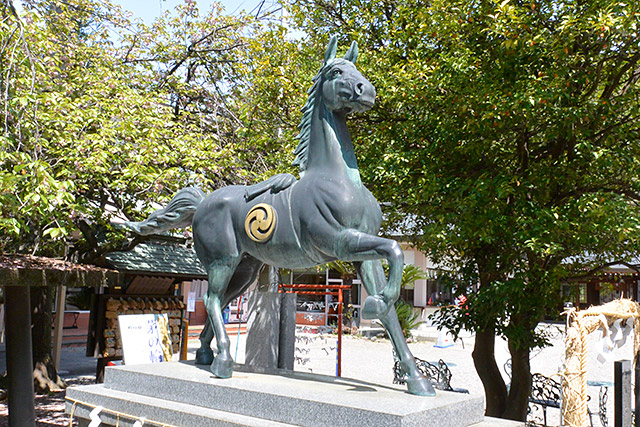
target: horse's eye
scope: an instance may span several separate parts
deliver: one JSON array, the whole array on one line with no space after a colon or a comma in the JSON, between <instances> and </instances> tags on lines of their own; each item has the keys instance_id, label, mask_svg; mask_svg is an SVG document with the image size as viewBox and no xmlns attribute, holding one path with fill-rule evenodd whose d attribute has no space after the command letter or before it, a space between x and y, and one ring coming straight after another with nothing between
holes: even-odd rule
<instances>
[{"instance_id":1,"label":"horse's eye","mask_svg":"<svg viewBox=\"0 0 640 427\"><path fill-rule=\"evenodd\" d=\"M343 72L339 69L334 69L332 72L332 77L337 77L341 75L342 73Z\"/></svg>"}]
</instances>

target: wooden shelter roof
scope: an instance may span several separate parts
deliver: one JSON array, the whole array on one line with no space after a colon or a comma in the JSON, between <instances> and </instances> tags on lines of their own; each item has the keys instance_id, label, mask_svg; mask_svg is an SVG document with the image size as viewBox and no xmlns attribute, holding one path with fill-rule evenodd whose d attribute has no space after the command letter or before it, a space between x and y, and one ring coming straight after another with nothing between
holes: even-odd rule
<instances>
[{"instance_id":1,"label":"wooden shelter roof","mask_svg":"<svg viewBox=\"0 0 640 427\"><path fill-rule=\"evenodd\" d=\"M53 286L64 285L68 287L92 287L112 285L117 283L118 277L117 271L84 264L75 264L59 259L18 254L0 254L0 285L5 286Z\"/></svg>"},{"instance_id":2,"label":"wooden shelter roof","mask_svg":"<svg viewBox=\"0 0 640 427\"><path fill-rule=\"evenodd\" d=\"M160 241L156 240L136 245L132 250L125 252L113 252L106 254L105 258L110 266L122 272L134 273L146 275L156 275L168 277L178 277L186 279L206 279L207 275L193 248L178 241Z\"/></svg>"}]
</instances>

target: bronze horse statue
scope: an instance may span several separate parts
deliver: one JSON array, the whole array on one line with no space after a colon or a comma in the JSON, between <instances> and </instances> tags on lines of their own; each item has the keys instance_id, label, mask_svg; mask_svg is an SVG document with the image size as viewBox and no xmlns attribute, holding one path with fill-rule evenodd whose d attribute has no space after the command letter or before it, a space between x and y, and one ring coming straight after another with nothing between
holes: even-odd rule
<instances>
[{"instance_id":1,"label":"bronze horse statue","mask_svg":"<svg viewBox=\"0 0 640 427\"><path fill-rule=\"evenodd\" d=\"M286 173L252 186L230 186L219 189L207 196L198 188L187 188L179 191L166 207L155 212L145 221L126 224L139 234L148 234L192 225L195 250L208 275L208 291L204 299L209 319L200 336L201 346L196 355L196 363L211 364L211 371L219 378L231 377L233 364L221 310L254 282L264 264L289 269L312 267L339 259L353 263L369 295L362 306L362 318L377 318L382 322L390 336L401 367L407 378L408 392L418 395L435 395L432 385L419 371L405 341L394 307L399 295L403 264L403 253L397 241L377 236L382 220L379 204L362 182L346 121L347 113L367 111L373 106L376 94L374 87L355 67L358 52L357 43L353 43L343 58L336 58L337 38L329 42L322 67L313 80L308 99L302 110L303 114L294 164L300 166L300 180ZM388 281L382 266L381 259L387 259L389 266ZM218 351L215 357L210 345L215 333Z\"/></svg>"}]
</instances>

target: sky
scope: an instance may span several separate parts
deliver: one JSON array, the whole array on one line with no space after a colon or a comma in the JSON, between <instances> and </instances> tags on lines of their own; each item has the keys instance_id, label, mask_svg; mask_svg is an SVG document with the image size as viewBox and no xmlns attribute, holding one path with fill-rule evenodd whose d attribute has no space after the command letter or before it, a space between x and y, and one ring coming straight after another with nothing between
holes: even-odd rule
<instances>
[{"instance_id":1,"label":"sky","mask_svg":"<svg viewBox=\"0 0 640 427\"><path fill-rule=\"evenodd\" d=\"M184 3L186 0L111 0L112 3L119 5L124 9L133 13L132 20L139 18L147 25L152 24L154 20L167 11L174 11L177 5ZM279 10L278 0L217 0L224 7L226 14L234 15L239 13L244 10L249 13L255 14L260 11L275 10ZM195 0L201 13L205 14L211 9L211 5L215 0ZM21 0L12 0L19 14L22 10ZM301 38L303 33L298 31L291 31L290 36L294 38Z\"/></svg>"},{"instance_id":2,"label":"sky","mask_svg":"<svg viewBox=\"0 0 640 427\"><path fill-rule=\"evenodd\" d=\"M167 10L174 10L178 4L184 3L184 0L111 0L115 3L118 4L124 9L133 12L134 17L142 19L147 25ZM228 14L235 14L242 10L250 12L254 10L263 0L220 0ZM202 13L208 12L214 0L195 0L199 8ZM271 4L271 1L267 0L266 3Z\"/></svg>"},{"instance_id":3,"label":"sky","mask_svg":"<svg viewBox=\"0 0 640 427\"><path fill-rule=\"evenodd\" d=\"M112 0L112 2L119 5L124 9L133 12L135 18L140 18L147 24L149 24L167 10L173 11L178 4L184 3L185 0ZM217 0L224 6L225 10L228 14L235 14L243 10L250 12L256 10L260 4L264 2L266 7L272 5L277 0ZM206 13L210 8L214 0L195 0L201 12ZM14 0L14 5L20 13L22 7L21 0Z\"/></svg>"}]
</instances>

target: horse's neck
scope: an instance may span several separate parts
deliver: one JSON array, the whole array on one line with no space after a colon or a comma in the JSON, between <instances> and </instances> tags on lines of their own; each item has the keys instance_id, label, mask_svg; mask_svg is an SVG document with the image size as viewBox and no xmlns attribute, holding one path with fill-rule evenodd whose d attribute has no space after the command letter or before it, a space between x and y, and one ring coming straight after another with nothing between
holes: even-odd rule
<instances>
[{"instance_id":1,"label":"horse's neck","mask_svg":"<svg viewBox=\"0 0 640 427\"><path fill-rule=\"evenodd\" d=\"M362 185L355 155L349 132L346 123L346 116L342 114L336 114L329 111L321 102L315 108L312 119L307 170L326 170L334 176L342 174L358 187Z\"/></svg>"}]
</instances>

